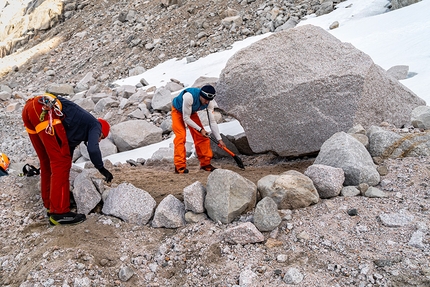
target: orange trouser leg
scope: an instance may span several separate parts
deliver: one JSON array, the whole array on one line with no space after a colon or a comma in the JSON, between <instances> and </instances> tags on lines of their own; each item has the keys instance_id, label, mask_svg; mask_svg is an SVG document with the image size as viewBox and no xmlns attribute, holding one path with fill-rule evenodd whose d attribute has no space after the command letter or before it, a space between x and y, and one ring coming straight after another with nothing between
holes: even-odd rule
<instances>
[{"instance_id":1,"label":"orange trouser leg","mask_svg":"<svg viewBox=\"0 0 430 287\"><path fill-rule=\"evenodd\" d=\"M210 139L203 136L197 131L195 129L191 128L190 128L190 132L193 138L194 143L196 151L196 153L200 162L200 166L204 166L209 165L213 156L213 153L210 146ZM200 126L203 126L197 113L195 113L191 115L191 119L195 122Z\"/></svg>"},{"instance_id":2,"label":"orange trouser leg","mask_svg":"<svg viewBox=\"0 0 430 287\"><path fill-rule=\"evenodd\" d=\"M40 161L41 181L41 193L43 201L45 207L49 209L51 213L65 213L70 211L70 193L69 176L71 165L71 159L69 147L65 130L62 123L54 126L54 135L49 135L43 129L40 133L29 134L31 141ZM40 123L39 117L42 110L42 105L35 99L30 99L26 104L22 113L22 118L26 127L32 130ZM54 115L53 118L59 118Z\"/></svg>"},{"instance_id":3,"label":"orange trouser leg","mask_svg":"<svg viewBox=\"0 0 430 287\"><path fill-rule=\"evenodd\" d=\"M173 141L174 145L174 163L175 167L179 170L179 169L186 168L186 150L185 146L186 140L186 129L182 114L177 110L173 106L171 115L172 119L172 129L175 135L175 137Z\"/></svg>"}]
</instances>

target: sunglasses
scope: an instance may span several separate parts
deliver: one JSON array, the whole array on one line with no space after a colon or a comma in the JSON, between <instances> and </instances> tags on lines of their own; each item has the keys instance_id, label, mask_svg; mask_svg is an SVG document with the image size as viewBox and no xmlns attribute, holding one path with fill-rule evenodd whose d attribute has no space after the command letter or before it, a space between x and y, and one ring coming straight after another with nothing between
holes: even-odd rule
<instances>
[{"instance_id":1,"label":"sunglasses","mask_svg":"<svg viewBox=\"0 0 430 287\"><path fill-rule=\"evenodd\" d=\"M213 99L215 96L215 94L208 93L201 90L201 92L204 96L205 97L209 99Z\"/></svg>"}]
</instances>

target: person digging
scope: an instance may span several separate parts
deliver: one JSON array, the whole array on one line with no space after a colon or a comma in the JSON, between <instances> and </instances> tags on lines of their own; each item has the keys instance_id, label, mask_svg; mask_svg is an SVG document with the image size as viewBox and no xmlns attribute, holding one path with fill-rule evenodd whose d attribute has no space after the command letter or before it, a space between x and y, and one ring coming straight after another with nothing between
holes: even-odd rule
<instances>
[{"instance_id":1,"label":"person digging","mask_svg":"<svg viewBox=\"0 0 430 287\"><path fill-rule=\"evenodd\" d=\"M186 140L186 126L188 126L194 143L197 156L200 163L200 169L211 172L216 169L211 163L213 155L210 145L209 133L204 128L200 120L197 112L201 110L207 109L209 124L212 133L218 141L220 146L225 147L225 143L222 140L214 115L214 104L213 100L215 96L215 88L210 85L206 85L201 88L192 87L184 89L181 93L172 100L172 129L175 135L174 142L174 159L175 173L181 174L189 172L186 162L186 150L185 146Z\"/></svg>"}]
</instances>

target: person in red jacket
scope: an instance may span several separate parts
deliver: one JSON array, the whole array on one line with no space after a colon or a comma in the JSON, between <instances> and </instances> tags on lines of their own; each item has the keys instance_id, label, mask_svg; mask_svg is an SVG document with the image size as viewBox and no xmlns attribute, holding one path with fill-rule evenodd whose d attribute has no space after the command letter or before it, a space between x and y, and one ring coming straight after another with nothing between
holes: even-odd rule
<instances>
[{"instance_id":1,"label":"person in red jacket","mask_svg":"<svg viewBox=\"0 0 430 287\"><path fill-rule=\"evenodd\" d=\"M85 221L86 215L70 211L70 189L69 176L72 163L73 151L82 141L86 142L90 158L94 165L109 183L113 178L112 174L104 167L99 146L100 140L108 136L110 128L109 124L103 119L98 119L74 103L64 98L46 93L28 100L22 111L22 118L30 139L40 161L41 193L44 206L48 211L50 225L76 224Z\"/></svg>"},{"instance_id":2,"label":"person in red jacket","mask_svg":"<svg viewBox=\"0 0 430 287\"><path fill-rule=\"evenodd\" d=\"M197 155L200 162L200 169L207 171L212 171L217 169L211 165L213 153L210 147L209 133L204 128L197 113L198 111L206 109L211 130L220 145L226 147L219 132L218 126L213 115L214 107L215 88L210 85L206 85L201 88L187 88L172 100L172 129L175 135L174 141L174 157L175 173L188 173L186 166L186 150L185 146L186 138L186 126L188 126L194 142Z\"/></svg>"}]
</instances>

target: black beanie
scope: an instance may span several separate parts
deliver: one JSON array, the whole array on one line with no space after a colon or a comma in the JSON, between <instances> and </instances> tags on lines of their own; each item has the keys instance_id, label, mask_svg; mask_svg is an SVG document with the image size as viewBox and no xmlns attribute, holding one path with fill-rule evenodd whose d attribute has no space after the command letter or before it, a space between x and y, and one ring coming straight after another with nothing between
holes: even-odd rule
<instances>
[{"instance_id":1,"label":"black beanie","mask_svg":"<svg viewBox=\"0 0 430 287\"><path fill-rule=\"evenodd\" d=\"M213 100L213 96L212 98L208 98L206 94L205 93L211 94L214 95L215 95L216 92L214 87L211 85L206 85L201 88L201 91L206 92L204 93L200 93L201 96L207 100Z\"/></svg>"}]
</instances>

